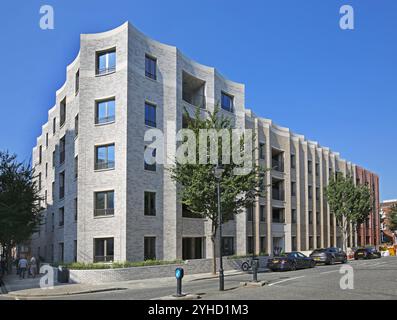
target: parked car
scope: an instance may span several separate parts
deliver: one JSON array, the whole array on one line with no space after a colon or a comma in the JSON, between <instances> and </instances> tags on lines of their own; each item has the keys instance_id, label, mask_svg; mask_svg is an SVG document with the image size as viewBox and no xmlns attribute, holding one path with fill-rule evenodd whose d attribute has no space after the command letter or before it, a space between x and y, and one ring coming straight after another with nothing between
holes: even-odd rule
<instances>
[{"instance_id":1,"label":"parked car","mask_svg":"<svg viewBox=\"0 0 397 320\"><path fill-rule=\"evenodd\" d=\"M306 256L300 252L292 252L288 253L285 253L271 259L269 259L268 268L273 271L283 271L288 270L292 271L297 269L310 268L315 267L315 261L310 257Z\"/></svg>"},{"instance_id":2,"label":"parked car","mask_svg":"<svg viewBox=\"0 0 397 320\"><path fill-rule=\"evenodd\" d=\"M332 247L328 247L330 248L318 249L314 250L310 255L316 263L324 263L328 265L332 265L336 263L337 262L346 263L347 261L347 254L340 248Z\"/></svg>"},{"instance_id":3,"label":"parked car","mask_svg":"<svg viewBox=\"0 0 397 320\"><path fill-rule=\"evenodd\" d=\"M365 248L360 248L356 250L354 254L354 258L355 260L364 259L372 259L381 258L381 254L376 248L372 247L369 247Z\"/></svg>"}]
</instances>

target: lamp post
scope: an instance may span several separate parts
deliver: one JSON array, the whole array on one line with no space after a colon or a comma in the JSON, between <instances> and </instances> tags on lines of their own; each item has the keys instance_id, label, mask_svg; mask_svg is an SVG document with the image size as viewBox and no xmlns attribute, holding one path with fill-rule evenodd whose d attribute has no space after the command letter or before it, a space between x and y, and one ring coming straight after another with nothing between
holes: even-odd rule
<instances>
[{"instance_id":1,"label":"lamp post","mask_svg":"<svg viewBox=\"0 0 397 320\"><path fill-rule=\"evenodd\" d=\"M220 190L220 182L224 169L219 165L217 165L214 169L214 175L216 179L217 183L217 200L218 214L219 236L219 268L219 289L220 291L224 291L224 272L223 268L222 249L222 218L221 211Z\"/></svg>"}]
</instances>

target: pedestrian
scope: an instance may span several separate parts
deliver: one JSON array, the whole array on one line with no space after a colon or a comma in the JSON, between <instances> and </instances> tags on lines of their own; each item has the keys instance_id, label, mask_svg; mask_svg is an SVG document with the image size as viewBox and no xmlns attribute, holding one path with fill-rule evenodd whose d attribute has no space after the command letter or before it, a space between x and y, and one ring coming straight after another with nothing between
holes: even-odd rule
<instances>
[{"instance_id":1,"label":"pedestrian","mask_svg":"<svg viewBox=\"0 0 397 320\"><path fill-rule=\"evenodd\" d=\"M30 260L29 266L30 268L30 274L34 279L37 273L37 262L35 257L33 255Z\"/></svg>"},{"instance_id":2,"label":"pedestrian","mask_svg":"<svg viewBox=\"0 0 397 320\"><path fill-rule=\"evenodd\" d=\"M0 257L0 273L1 277L3 277L6 270L6 265L4 256Z\"/></svg>"},{"instance_id":3,"label":"pedestrian","mask_svg":"<svg viewBox=\"0 0 397 320\"><path fill-rule=\"evenodd\" d=\"M16 267L16 274L19 275L20 274L19 271L19 259L20 261L19 257L16 257L14 262Z\"/></svg>"},{"instance_id":4,"label":"pedestrian","mask_svg":"<svg viewBox=\"0 0 397 320\"><path fill-rule=\"evenodd\" d=\"M19 260L18 264L19 272L20 279L25 278L25 273L27 269L28 265L28 260L23 257Z\"/></svg>"}]
</instances>

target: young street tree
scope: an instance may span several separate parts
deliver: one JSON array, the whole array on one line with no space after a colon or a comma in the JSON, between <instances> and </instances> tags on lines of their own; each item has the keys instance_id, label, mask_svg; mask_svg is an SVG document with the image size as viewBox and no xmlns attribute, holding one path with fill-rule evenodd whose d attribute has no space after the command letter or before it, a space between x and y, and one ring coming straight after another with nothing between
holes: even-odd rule
<instances>
[{"instance_id":1,"label":"young street tree","mask_svg":"<svg viewBox=\"0 0 397 320\"><path fill-rule=\"evenodd\" d=\"M386 223L389 230L393 231L397 231L397 204L394 204L391 208L391 210L387 218Z\"/></svg>"},{"instance_id":2,"label":"young street tree","mask_svg":"<svg viewBox=\"0 0 397 320\"><path fill-rule=\"evenodd\" d=\"M29 166L18 162L15 155L11 155L7 152L0 152L0 243L5 250L7 260L10 264L11 249L16 245L29 239L36 230L40 223L41 217L40 197L38 188L34 179L34 170Z\"/></svg>"},{"instance_id":3,"label":"young street tree","mask_svg":"<svg viewBox=\"0 0 397 320\"><path fill-rule=\"evenodd\" d=\"M222 148L221 132L227 131L226 139L230 138L230 145L232 145L231 139L232 135L232 125L230 119L220 115L218 106L213 113L209 113L207 118L200 117L200 109L196 110L195 116L192 120L186 111L184 116L188 124L188 128L193 132L195 138L192 161L183 163L177 160L174 166L170 168L172 179L180 186L180 201L191 213L200 218L205 218L211 220L211 236L213 255L213 273L216 274L216 240L218 228L217 180L213 172L218 165L211 161L211 151L215 151L216 162L222 165L223 172L220 181L220 197L222 222L227 222L246 208L251 207L259 196L265 196L264 175L265 169L258 167L251 161L252 171L242 175L236 175L234 169L241 169L243 165L235 164L229 156L229 164L221 158L226 155ZM218 136L205 138L207 146L204 156L208 162L204 164L199 162L200 157L199 152L200 148L199 141L203 130L213 130ZM242 139L237 142L241 154L244 150ZM211 144L216 147L211 148Z\"/></svg>"},{"instance_id":4,"label":"young street tree","mask_svg":"<svg viewBox=\"0 0 397 320\"><path fill-rule=\"evenodd\" d=\"M331 177L329 184L325 189L325 192L331 213L333 213L342 229L343 237L343 249L347 251L348 237L350 236L350 232L355 229L356 226L364 221L368 216L372 208L371 192L367 185L355 185L351 176L345 177L339 172L335 177ZM349 228L351 223L354 228Z\"/></svg>"}]
</instances>

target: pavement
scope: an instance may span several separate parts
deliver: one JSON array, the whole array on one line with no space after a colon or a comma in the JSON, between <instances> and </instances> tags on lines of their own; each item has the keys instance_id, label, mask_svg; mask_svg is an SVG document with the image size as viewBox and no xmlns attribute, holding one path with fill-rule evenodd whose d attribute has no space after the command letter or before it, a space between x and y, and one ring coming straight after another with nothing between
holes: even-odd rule
<instances>
[{"instance_id":1,"label":"pavement","mask_svg":"<svg viewBox=\"0 0 397 320\"><path fill-rule=\"evenodd\" d=\"M218 290L219 282L218 277L210 274L188 275L184 277L182 291L195 299L228 300L243 300L247 299L260 300L289 300L293 299L318 300L397 300L397 257L382 257L381 259L352 261L345 265L338 264L331 266L320 265L315 268L284 272L259 272L258 280L264 282L263 286L244 286L240 284L252 280L252 274L237 271L225 272L225 291L221 292ZM0 295L0 299L81 300L162 300L174 299L173 295L176 290L176 281L174 277L129 281L97 286L92 286L73 284L57 285L52 289L20 289L5 277L6 287L16 289L5 295ZM353 275L352 289L342 289L341 283L345 274L341 272L341 268L351 270Z\"/></svg>"}]
</instances>

